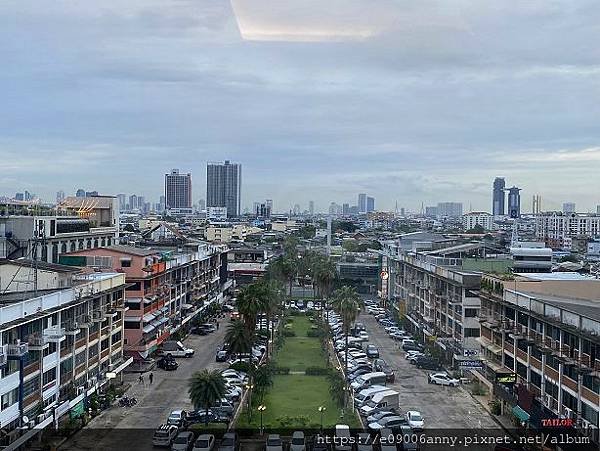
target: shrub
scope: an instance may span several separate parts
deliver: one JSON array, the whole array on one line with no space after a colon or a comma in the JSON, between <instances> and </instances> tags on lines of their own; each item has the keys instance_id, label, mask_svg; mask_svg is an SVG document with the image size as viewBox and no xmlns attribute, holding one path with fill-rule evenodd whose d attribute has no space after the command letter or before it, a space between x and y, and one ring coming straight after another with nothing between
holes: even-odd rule
<instances>
[{"instance_id":1,"label":"shrub","mask_svg":"<svg viewBox=\"0 0 600 451\"><path fill-rule=\"evenodd\" d=\"M307 337L316 338L322 338L325 334L323 330L319 329L311 329L307 331Z\"/></svg>"},{"instance_id":2,"label":"shrub","mask_svg":"<svg viewBox=\"0 0 600 451\"><path fill-rule=\"evenodd\" d=\"M253 369L249 364L248 362L237 362L231 365L230 364L230 369L243 372L248 373Z\"/></svg>"},{"instance_id":3,"label":"shrub","mask_svg":"<svg viewBox=\"0 0 600 451\"><path fill-rule=\"evenodd\" d=\"M328 368L318 367L308 367L304 370L306 375L317 376L327 376L330 374L330 370Z\"/></svg>"},{"instance_id":4,"label":"shrub","mask_svg":"<svg viewBox=\"0 0 600 451\"><path fill-rule=\"evenodd\" d=\"M275 367L273 371L273 374L280 375L288 375L290 371L290 368L288 367Z\"/></svg>"},{"instance_id":5,"label":"shrub","mask_svg":"<svg viewBox=\"0 0 600 451\"><path fill-rule=\"evenodd\" d=\"M290 330L284 330L283 332L283 336L286 337L295 337L296 335L296 333L294 331Z\"/></svg>"},{"instance_id":6,"label":"shrub","mask_svg":"<svg viewBox=\"0 0 600 451\"><path fill-rule=\"evenodd\" d=\"M501 405L500 401L496 400L494 400L489 402L490 409L492 414L495 415L500 415L501 413Z\"/></svg>"}]
</instances>

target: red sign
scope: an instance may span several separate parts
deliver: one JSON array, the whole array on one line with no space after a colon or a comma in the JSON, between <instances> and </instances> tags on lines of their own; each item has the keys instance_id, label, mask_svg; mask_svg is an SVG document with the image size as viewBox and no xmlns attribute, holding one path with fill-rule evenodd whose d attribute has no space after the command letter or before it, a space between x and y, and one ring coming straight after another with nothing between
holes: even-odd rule
<instances>
[{"instance_id":1,"label":"red sign","mask_svg":"<svg viewBox=\"0 0 600 451\"><path fill-rule=\"evenodd\" d=\"M541 419L541 426L544 427L570 427L574 426L574 422L573 419L567 418L563 419L559 418L547 418L545 419Z\"/></svg>"}]
</instances>

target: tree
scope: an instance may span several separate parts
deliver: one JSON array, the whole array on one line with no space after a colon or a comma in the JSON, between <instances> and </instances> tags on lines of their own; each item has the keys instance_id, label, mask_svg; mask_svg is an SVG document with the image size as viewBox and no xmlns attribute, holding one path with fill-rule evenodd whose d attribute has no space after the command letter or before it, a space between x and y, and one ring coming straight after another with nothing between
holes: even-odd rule
<instances>
[{"instance_id":1,"label":"tree","mask_svg":"<svg viewBox=\"0 0 600 451\"><path fill-rule=\"evenodd\" d=\"M190 399L196 409L205 408L205 425L208 425L208 409L224 396L226 392L226 385L223 377L219 370L204 370L194 373L189 383L188 392Z\"/></svg>"},{"instance_id":2,"label":"tree","mask_svg":"<svg viewBox=\"0 0 600 451\"><path fill-rule=\"evenodd\" d=\"M342 327L345 338L345 369L344 374L348 375L348 341L350 330L358 315L362 304L362 300L353 287L343 286L334 292L332 304L335 311L340 315L342 322Z\"/></svg>"},{"instance_id":3,"label":"tree","mask_svg":"<svg viewBox=\"0 0 600 451\"><path fill-rule=\"evenodd\" d=\"M240 313L242 316L247 329L250 334L254 332L256 325L256 318L258 313L264 310L267 294L264 284L257 282L243 287L238 295L236 304Z\"/></svg>"},{"instance_id":4,"label":"tree","mask_svg":"<svg viewBox=\"0 0 600 451\"><path fill-rule=\"evenodd\" d=\"M330 295L337 272L335 264L329 257L318 259L314 264L313 272L314 276L313 276L318 288L319 294L323 301L322 312L325 311L325 306Z\"/></svg>"},{"instance_id":5,"label":"tree","mask_svg":"<svg viewBox=\"0 0 600 451\"><path fill-rule=\"evenodd\" d=\"M269 387L273 385L273 381L272 377L273 371L271 364L267 364L258 366L253 374L253 380L256 390L260 397L260 401L262 402L264 394Z\"/></svg>"},{"instance_id":6,"label":"tree","mask_svg":"<svg viewBox=\"0 0 600 451\"><path fill-rule=\"evenodd\" d=\"M332 225L332 230L336 231L339 230L350 233L352 233L356 231L358 227L353 223L349 221L334 221Z\"/></svg>"},{"instance_id":7,"label":"tree","mask_svg":"<svg viewBox=\"0 0 600 451\"><path fill-rule=\"evenodd\" d=\"M229 351L232 353L247 353L251 352L252 342L252 338L244 322L236 320L229 323L224 339L225 343L229 346Z\"/></svg>"},{"instance_id":8,"label":"tree","mask_svg":"<svg viewBox=\"0 0 600 451\"><path fill-rule=\"evenodd\" d=\"M485 232L485 230L483 226L479 224L476 224L474 227L466 231L467 234L481 234Z\"/></svg>"},{"instance_id":9,"label":"tree","mask_svg":"<svg viewBox=\"0 0 600 451\"><path fill-rule=\"evenodd\" d=\"M333 372L328 376L330 386L329 387L329 392L333 400L337 403L339 407L343 407L345 401L346 383L343 377L337 372Z\"/></svg>"}]
</instances>

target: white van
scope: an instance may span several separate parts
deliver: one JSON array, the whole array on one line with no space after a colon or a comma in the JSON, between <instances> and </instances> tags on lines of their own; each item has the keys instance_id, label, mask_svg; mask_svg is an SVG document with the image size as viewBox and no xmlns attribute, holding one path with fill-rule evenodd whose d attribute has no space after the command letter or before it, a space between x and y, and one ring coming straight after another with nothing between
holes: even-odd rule
<instances>
[{"instance_id":1,"label":"white van","mask_svg":"<svg viewBox=\"0 0 600 451\"><path fill-rule=\"evenodd\" d=\"M367 403L372 397L376 393L389 390L387 387L381 385L378 385L362 390L354 396L354 404L356 408L358 408Z\"/></svg>"},{"instance_id":2,"label":"white van","mask_svg":"<svg viewBox=\"0 0 600 451\"><path fill-rule=\"evenodd\" d=\"M355 392L374 385L385 385L387 380L384 372L371 372L358 377L352 382L351 387Z\"/></svg>"},{"instance_id":3,"label":"white van","mask_svg":"<svg viewBox=\"0 0 600 451\"><path fill-rule=\"evenodd\" d=\"M375 393L372 398L363 405L360 409L360 414L365 417L376 413L382 410L390 410L399 411L399 392L392 390L387 390L385 391Z\"/></svg>"},{"instance_id":4,"label":"white van","mask_svg":"<svg viewBox=\"0 0 600 451\"><path fill-rule=\"evenodd\" d=\"M169 355L173 357L184 357L189 358L194 355L194 350L190 348L186 348L181 341L165 341L161 346L160 355Z\"/></svg>"}]
</instances>

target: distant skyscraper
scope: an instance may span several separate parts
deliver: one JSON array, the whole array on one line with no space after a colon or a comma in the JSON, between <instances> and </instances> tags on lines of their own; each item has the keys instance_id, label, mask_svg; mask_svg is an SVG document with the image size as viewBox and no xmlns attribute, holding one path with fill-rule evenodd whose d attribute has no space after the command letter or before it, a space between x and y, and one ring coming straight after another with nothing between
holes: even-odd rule
<instances>
[{"instance_id":1,"label":"distant skyscraper","mask_svg":"<svg viewBox=\"0 0 600 451\"><path fill-rule=\"evenodd\" d=\"M269 210L269 216L273 211L273 200L271 199L266 199L266 201L265 203Z\"/></svg>"},{"instance_id":2,"label":"distant skyscraper","mask_svg":"<svg viewBox=\"0 0 600 451\"><path fill-rule=\"evenodd\" d=\"M362 193L358 195L358 209L359 213L365 213L367 210L367 195L363 193Z\"/></svg>"},{"instance_id":3,"label":"distant skyscraper","mask_svg":"<svg viewBox=\"0 0 600 451\"><path fill-rule=\"evenodd\" d=\"M438 216L438 210L436 206L428 206L426 207L425 208L425 216L434 218Z\"/></svg>"},{"instance_id":4,"label":"distant skyscraper","mask_svg":"<svg viewBox=\"0 0 600 451\"><path fill-rule=\"evenodd\" d=\"M24 200L24 193L16 193L15 196L15 200L22 201Z\"/></svg>"},{"instance_id":5,"label":"distant skyscraper","mask_svg":"<svg viewBox=\"0 0 600 451\"><path fill-rule=\"evenodd\" d=\"M309 213L312 215L314 215L315 212L314 201L310 200L309 203Z\"/></svg>"},{"instance_id":6,"label":"distant skyscraper","mask_svg":"<svg viewBox=\"0 0 600 451\"><path fill-rule=\"evenodd\" d=\"M402 207L400 209L400 215L404 217L405 215L405 209L406 208Z\"/></svg>"},{"instance_id":7,"label":"distant skyscraper","mask_svg":"<svg viewBox=\"0 0 600 451\"><path fill-rule=\"evenodd\" d=\"M241 164L226 162L208 163L207 168L207 207L227 207L228 217L235 217L239 216L241 209L241 175L242 169Z\"/></svg>"},{"instance_id":8,"label":"distant skyscraper","mask_svg":"<svg viewBox=\"0 0 600 451\"><path fill-rule=\"evenodd\" d=\"M301 211L300 205L299 204L295 204L293 208L293 214L295 215L299 215Z\"/></svg>"},{"instance_id":9,"label":"distant skyscraper","mask_svg":"<svg viewBox=\"0 0 600 451\"><path fill-rule=\"evenodd\" d=\"M96 190L87 192L86 190L85 195L85 197L98 197L98 191L94 191Z\"/></svg>"},{"instance_id":10,"label":"distant skyscraper","mask_svg":"<svg viewBox=\"0 0 600 451\"><path fill-rule=\"evenodd\" d=\"M512 218L518 218L521 216L520 209L520 193L521 189L514 186L508 189L508 215Z\"/></svg>"},{"instance_id":11,"label":"distant skyscraper","mask_svg":"<svg viewBox=\"0 0 600 451\"><path fill-rule=\"evenodd\" d=\"M372 197L367 197L366 202L366 212L373 212L375 209L375 199Z\"/></svg>"},{"instance_id":12,"label":"distant skyscraper","mask_svg":"<svg viewBox=\"0 0 600 451\"><path fill-rule=\"evenodd\" d=\"M176 214L192 212L192 188L191 173L181 174L178 169L173 169L170 174L165 174L165 193L166 209Z\"/></svg>"},{"instance_id":13,"label":"distant skyscraper","mask_svg":"<svg viewBox=\"0 0 600 451\"><path fill-rule=\"evenodd\" d=\"M492 214L495 216L501 215L505 215L505 179L499 177L494 180L493 187L493 195Z\"/></svg>"},{"instance_id":14,"label":"distant skyscraper","mask_svg":"<svg viewBox=\"0 0 600 451\"><path fill-rule=\"evenodd\" d=\"M205 199L200 199L198 202L198 208L201 212L202 211L206 210L206 203Z\"/></svg>"},{"instance_id":15,"label":"distant skyscraper","mask_svg":"<svg viewBox=\"0 0 600 451\"><path fill-rule=\"evenodd\" d=\"M437 204L437 215L441 217L461 217L463 213L463 204L456 202L442 202Z\"/></svg>"},{"instance_id":16,"label":"distant skyscraper","mask_svg":"<svg viewBox=\"0 0 600 451\"><path fill-rule=\"evenodd\" d=\"M65 198L65 193L63 190L59 190L56 194L56 204L60 204Z\"/></svg>"},{"instance_id":17,"label":"distant skyscraper","mask_svg":"<svg viewBox=\"0 0 600 451\"><path fill-rule=\"evenodd\" d=\"M127 199L126 194L117 194L117 196L119 208L120 211L124 211L126 208Z\"/></svg>"},{"instance_id":18,"label":"distant skyscraper","mask_svg":"<svg viewBox=\"0 0 600 451\"><path fill-rule=\"evenodd\" d=\"M76 197L86 197L86 191L80 188L76 192Z\"/></svg>"},{"instance_id":19,"label":"distant skyscraper","mask_svg":"<svg viewBox=\"0 0 600 451\"><path fill-rule=\"evenodd\" d=\"M541 196L539 195L533 195L532 204L532 213L535 214L540 214L541 212Z\"/></svg>"},{"instance_id":20,"label":"distant skyscraper","mask_svg":"<svg viewBox=\"0 0 600 451\"><path fill-rule=\"evenodd\" d=\"M596 213L600 215L600 205L597 205L596 211L597 209Z\"/></svg>"},{"instance_id":21,"label":"distant skyscraper","mask_svg":"<svg viewBox=\"0 0 600 451\"><path fill-rule=\"evenodd\" d=\"M576 211L576 204L572 202L565 202L567 203L563 203L562 209L563 213L569 214L577 212Z\"/></svg>"},{"instance_id":22,"label":"distant skyscraper","mask_svg":"<svg viewBox=\"0 0 600 451\"><path fill-rule=\"evenodd\" d=\"M344 203L342 206L342 214L345 215L349 215L350 213L350 205L348 203Z\"/></svg>"}]
</instances>

